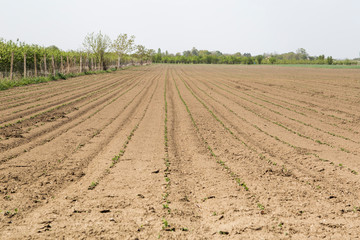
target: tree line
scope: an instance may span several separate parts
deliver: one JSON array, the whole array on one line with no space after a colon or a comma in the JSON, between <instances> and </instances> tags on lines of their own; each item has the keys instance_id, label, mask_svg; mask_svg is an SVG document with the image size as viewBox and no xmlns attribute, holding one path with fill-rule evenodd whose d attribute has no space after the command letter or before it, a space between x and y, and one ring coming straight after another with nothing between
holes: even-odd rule
<instances>
[{"instance_id":1,"label":"tree line","mask_svg":"<svg viewBox=\"0 0 360 240\"><path fill-rule=\"evenodd\" d=\"M265 54L253 56L249 53L242 53L238 52L234 54L224 54L219 51L197 50L194 46L191 50L187 50L182 53L170 54L166 51L163 53L159 47L157 53L151 56L152 62L157 63L170 63L177 64L175 63L190 64L326 64L331 65L335 64L346 65L357 65L358 63L357 59L351 60L348 59L344 60L336 60L331 56L325 57L325 55L315 56L310 56L304 48L300 48L295 52L291 52L280 54Z\"/></svg>"}]
</instances>

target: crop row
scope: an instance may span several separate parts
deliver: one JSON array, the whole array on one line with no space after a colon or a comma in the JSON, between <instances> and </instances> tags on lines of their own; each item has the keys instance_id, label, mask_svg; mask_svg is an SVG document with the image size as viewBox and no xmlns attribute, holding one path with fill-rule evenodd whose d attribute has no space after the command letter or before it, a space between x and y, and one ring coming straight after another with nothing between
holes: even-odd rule
<instances>
[{"instance_id":1,"label":"crop row","mask_svg":"<svg viewBox=\"0 0 360 240\"><path fill-rule=\"evenodd\" d=\"M155 87L155 88L145 108L142 113L141 117L140 117L135 125L131 130L119 151L119 153L112 158L110 166L105 170L103 172L96 181L94 181L89 185L88 189L91 190L95 188L105 176L109 174L111 169L115 167L115 165L121 161L121 157L125 154L127 147L131 141L136 131L139 127L145 116L158 86L158 80ZM150 88L146 86L144 88L131 99L131 101L126 104L123 109L124 110L134 101L136 97L138 97L141 92L145 89L146 89L146 93ZM143 97L139 100L142 101Z\"/></svg>"},{"instance_id":2,"label":"crop row","mask_svg":"<svg viewBox=\"0 0 360 240\"><path fill-rule=\"evenodd\" d=\"M186 109L191 120L196 131L199 135L206 148L209 152L214 159L215 157L216 162L222 166L231 176L237 183L238 185L242 187L247 191L249 191L249 189L246 184L236 173L232 171L228 165L222 160L221 160L219 156L214 153L213 149L206 140L201 133L199 128L187 104L183 98L178 87L176 82L174 78L173 79L174 83L179 96ZM212 116L216 117L215 115Z\"/></svg>"},{"instance_id":3,"label":"crop row","mask_svg":"<svg viewBox=\"0 0 360 240\"><path fill-rule=\"evenodd\" d=\"M165 168L164 172L165 188L163 195L163 201L162 206L165 211L165 213L170 215L171 211L169 198L171 182L170 175L170 165L171 165L169 156L168 135L168 114L167 93L167 84L169 76L169 74L168 70L167 70L164 83L164 149L165 153L164 160ZM166 218L166 215L165 216L164 214L162 221L162 225L163 230L168 231L175 231L175 228L171 227L171 226Z\"/></svg>"}]
</instances>

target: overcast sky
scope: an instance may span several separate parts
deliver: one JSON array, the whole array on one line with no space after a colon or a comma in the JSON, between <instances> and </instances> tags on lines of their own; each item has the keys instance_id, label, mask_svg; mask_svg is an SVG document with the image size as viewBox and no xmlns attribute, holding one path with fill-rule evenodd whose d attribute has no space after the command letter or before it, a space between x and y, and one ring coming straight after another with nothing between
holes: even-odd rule
<instances>
[{"instance_id":1,"label":"overcast sky","mask_svg":"<svg viewBox=\"0 0 360 240\"><path fill-rule=\"evenodd\" d=\"M360 0L206 0L29 0L0 0L0 37L10 41L18 38L22 41L46 46L55 45L64 50L79 49L86 33L102 31L113 39L120 33L126 33L136 36L136 43L144 45L148 48L166 50L172 53L180 52L196 47L197 49L218 50L224 53L249 52L253 55L265 53L282 53L294 51L299 48L305 48L310 55L318 55L323 54L337 58L352 58L359 57L360 47Z\"/></svg>"}]
</instances>

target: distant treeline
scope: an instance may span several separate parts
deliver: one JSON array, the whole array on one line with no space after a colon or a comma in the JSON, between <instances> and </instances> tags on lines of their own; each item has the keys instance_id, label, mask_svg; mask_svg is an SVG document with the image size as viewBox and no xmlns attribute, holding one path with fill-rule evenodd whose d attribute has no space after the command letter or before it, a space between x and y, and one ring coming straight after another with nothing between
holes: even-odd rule
<instances>
[{"instance_id":1,"label":"distant treeline","mask_svg":"<svg viewBox=\"0 0 360 240\"><path fill-rule=\"evenodd\" d=\"M310 56L305 49L301 48L296 51L282 54L265 54L253 56L249 53L224 54L219 51L197 50L196 48L192 48L192 50L187 50L182 53L170 54L166 51L165 53L158 49L157 53L152 55L152 62L157 63L168 63L199 64L326 64L330 65L334 64L341 65L357 65L359 61L357 59L351 60L334 60L331 56L325 57L325 55L315 56Z\"/></svg>"}]
</instances>

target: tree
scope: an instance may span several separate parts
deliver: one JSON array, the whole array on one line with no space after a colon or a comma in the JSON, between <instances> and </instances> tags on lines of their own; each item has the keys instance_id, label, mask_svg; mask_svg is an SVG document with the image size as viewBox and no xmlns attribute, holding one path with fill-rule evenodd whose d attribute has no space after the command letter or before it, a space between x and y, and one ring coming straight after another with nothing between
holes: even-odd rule
<instances>
[{"instance_id":1,"label":"tree","mask_svg":"<svg viewBox=\"0 0 360 240\"><path fill-rule=\"evenodd\" d=\"M325 55L320 55L318 58L318 60L324 60L325 59Z\"/></svg>"},{"instance_id":2,"label":"tree","mask_svg":"<svg viewBox=\"0 0 360 240\"><path fill-rule=\"evenodd\" d=\"M199 52L198 50L198 55L201 56L206 56L212 54L207 50L200 50Z\"/></svg>"},{"instance_id":3,"label":"tree","mask_svg":"<svg viewBox=\"0 0 360 240\"><path fill-rule=\"evenodd\" d=\"M308 59L308 55L309 56L305 49L303 48L298 48L296 52L300 59L304 60Z\"/></svg>"},{"instance_id":4,"label":"tree","mask_svg":"<svg viewBox=\"0 0 360 240\"><path fill-rule=\"evenodd\" d=\"M134 49L135 36L133 35L129 37L128 36L127 34L119 34L118 36L113 42L111 46L114 51L118 54L118 62L117 64L119 69L121 65L121 60L124 55L132 52Z\"/></svg>"},{"instance_id":5,"label":"tree","mask_svg":"<svg viewBox=\"0 0 360 240\"><path fill-rule=\"evenodd\" d=\"M60 50L57 46L53 45L52 45L48 47L47 46L46 50L53 51L60 51Z\"/></svg>"},{"instance_id":6,"label":"tree","mask_svg":"<svg viewBox=\"0 0 360 240\"><path fill-rule=\"evenodd\" d=\"M199 52L194 46L191 51L191 54L194 56L198 56L199 54Z\"/></svg>"},{"instance_id":7,"label":"tree","mask_svg":"<svg viewBox=\"0 0 360 240\"><path fill-rule=\"evenodd\" d=\"M330 65L334 64L333 63L333 59L332 56L331 56L327 57L326 61L327 59L327 64Z\"/></svg>"},{"instance_id":8,"label":"tree","mask_svg":"<svg viewBox=\"0 0 360 240\"><path fill-rule=\"evenodd\" d=\"M272 55L269 59L269 61L272 65L273 64L276 62L276 58L273 56Z\"/></svg>"},{"instance_id":9,"label":"tree","mask_svg":"<svg viewBox=\"0 0 360 240\"><path fill-rule=\"evenodd\" d=\"M148 61L152 59L156 54L155 55L155 50L153 49L148 49L146 52L146 60Z\"/></svg>"},{"instance_id":10,"label":"tree","mask_svg":"<svg viewBox=\"0 0 360 240\"><path fill-rule=\"evenodd\" d=\"M104 57L105 53L109 48L111 44L111 40L110 39L107 35L103 35L100 30L100 32L96 34L94 32L92 33L87 34L84 40L83 45L87 52L93 53L96 57L100 63L101 67L106 70L106 66L104 66Z\"/></svg>"},{"instance_id":11,"label":"tree","mask_svg":"<svg viewBox=\"0 0 360 240\"><path fill-rule=\"evenodd\" d=\"M188 50L183 52L183 56L188 57L191 55L191 52Z\"/></svg>"},{"instance_id":12,"label":"tree","mask_svg":"<svg viewBox=\"0 0 360 240\"><path fill-rule=\"evenodd\" d=\"M243 62L245 64L249 64L247 65L252 64L253 64L253 58L251 57L244 57Z\"/></svg>"},{"instance_id":13,"label":"tree","mask_svg":"<svg viewBox=\"0 0 360 240\"><path fill-rule=\"evenodd\" d=\"M216 56L222 56L223 55L222 52L221 52L217 50L216 51L212 53Z\"/></svg>"},{"instance_id":14,"label":"tree","mask_svg":"<svg viewBox=\"0 0 360 240\"><path fill-rule=\"evenodd\" d=\"M140 59L141 61L141 66L143 63L143 61L146 56L148 52L146 48L144 47L146 46L141 45L137 45L136 47L137 51L136 53Z\"/></svg>"},{"instance_id":15,"label":"tree","mask_svg":"<svg viewBox=\"0 0 360 240\"><path fill-rule=\"evenodd\" d=\"M258 55L257 57L256 55L256 60L258 64L261 64L263 59L263 56L262 55Z\"/></svg>"},{"instance_id":16,"label":"tree","mask_svg":"<svg viewBox=\"0 0 360 240\"><path fill-rule=\"evenodd\" d=\"M162 59L162 53L160 48L159 47L157 53L152 56L152 61L156 63L160 63Z\"/></svg>"}]
</instances>

